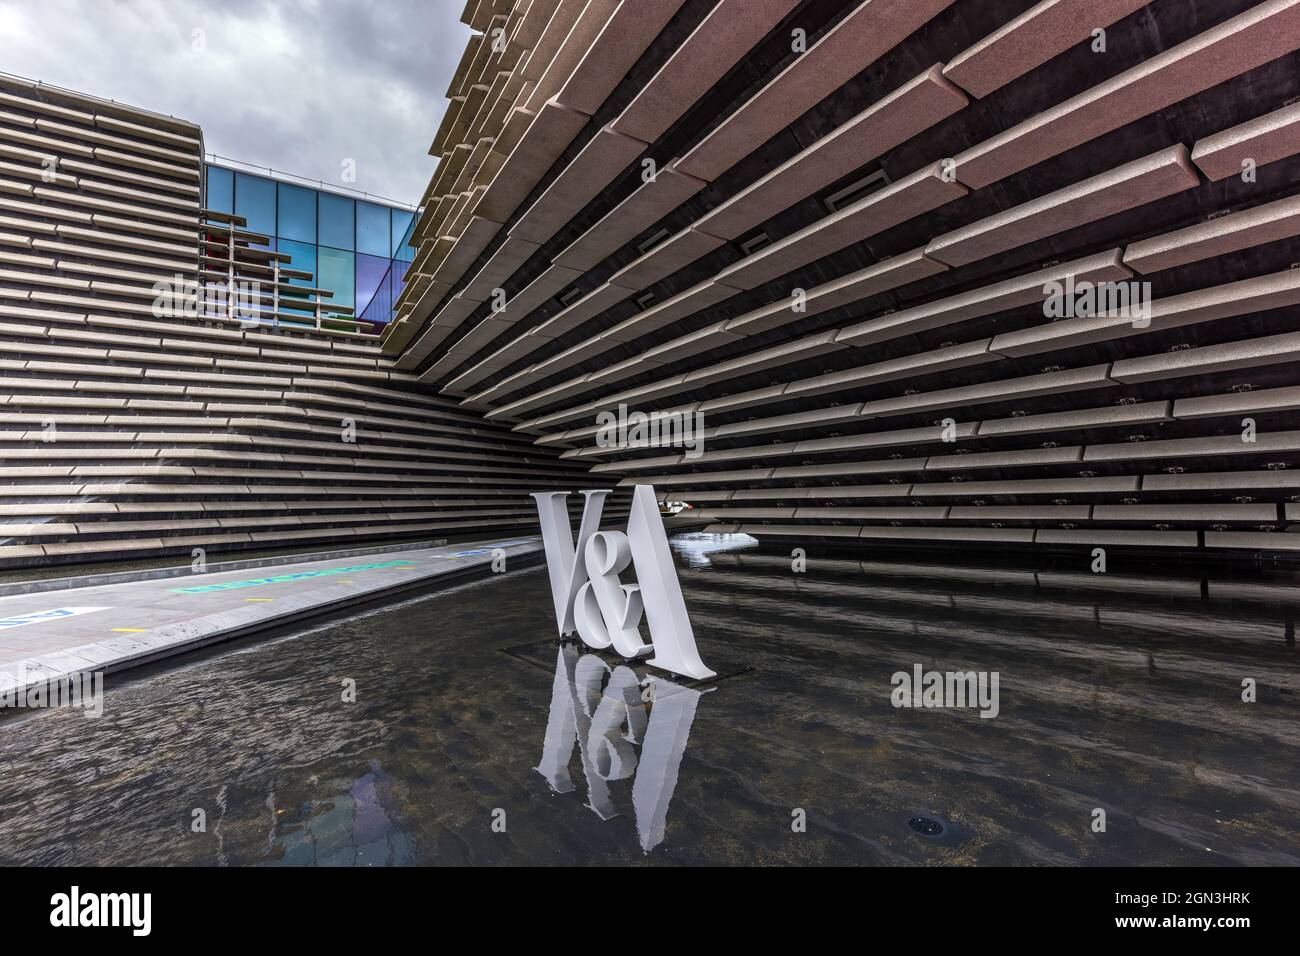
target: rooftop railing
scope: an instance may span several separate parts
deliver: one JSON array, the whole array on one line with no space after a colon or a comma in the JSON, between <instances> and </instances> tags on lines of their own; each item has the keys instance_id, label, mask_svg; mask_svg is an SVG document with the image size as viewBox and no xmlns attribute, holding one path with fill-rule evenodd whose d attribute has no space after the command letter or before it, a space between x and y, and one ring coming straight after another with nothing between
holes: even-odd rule
<instances>
[{"instance_id":1,"label":"rooftop railing","mask_svg":"<svg viewBox=\"0 0 1300 956\"><path fill-rule=\"evenodd\" d=\"M231 169L263 176L273 179L324 191L401 207L414 211L418 208L415 205L339 184L329 182L239 160L213 153L205 153L205 162Z\"/></svg>"}]
</instances>

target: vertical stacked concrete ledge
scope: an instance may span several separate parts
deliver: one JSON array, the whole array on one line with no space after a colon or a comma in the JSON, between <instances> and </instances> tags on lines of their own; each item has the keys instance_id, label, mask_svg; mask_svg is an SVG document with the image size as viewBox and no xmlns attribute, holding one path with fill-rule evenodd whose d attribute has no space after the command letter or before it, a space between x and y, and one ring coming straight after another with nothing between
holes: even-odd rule
<instances>
[{"instance_id":1,"label":"vertical stacked concrete ledge","mask_svg":"<svg viewBox=\"0 0 1300 956\"><path fill-rule=\"evenodd\" d=\"M1127 547L1240 555L1300 553L1300 363L1297 180L1300 176L1300 0L1237 0L1209 5L1130 1L794 0L473 0L462 17L477 30L448 93L453 105L432 144L442 163L426 194L415 262L385 349L397 366L461 405L621 484L651 481L705 510L715 527L777 538L972 546ZM704 415L706 450L698 457L677 448L612 448L597 439L596 415L618 409ZM1149 282L1150 314L1053 312L1052 289Z\"/></svg>"}]
</instances>

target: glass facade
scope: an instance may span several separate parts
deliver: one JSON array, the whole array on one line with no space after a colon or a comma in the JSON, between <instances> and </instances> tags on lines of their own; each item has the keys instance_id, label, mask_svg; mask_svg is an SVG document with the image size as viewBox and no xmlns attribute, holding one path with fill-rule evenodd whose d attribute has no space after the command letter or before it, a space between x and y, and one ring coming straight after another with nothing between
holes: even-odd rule
<instances>
[{"instance_id":1,"label":"glass facade","mask_svg":"<svg viewBox=\"0 0 1300 956\"><path fill-rule=\"evenodd\" d=\"M388 207L380 206L373 203L357 201L356 206L356 250L367 255L391 256L390 212Z\"/></svg>"},{"instance_id":2,"label":"glass facade","mask_svg":"<svg viewBox=\"0 0 1300 956\"><path fill-rule=\"evenodd\" d=\"M408 244L417 221L414 215L408 211L394 209L392 219L395 230L401 216L405 224L403 231L393 240L393 247L402 252L398 257L388 261L388 265L382 274L378 273L376 257L359 256L358 269L358 289L369 289L369 282L378 274L378 279L373 293L369 295L369 303L359 314L362 319L374 322L388 321L383 316L391 317L394 313L394 304L401 292L406 271L413 256L413 250Z\"/></svg>"},{"instance_id":3,"label":"glass facade","mask_svg":"<svg viewBox=\"0 0 1300 956\"><path fill-rule=\"evenodd\" d=\"M292 267L312 273L314 281L292 280L296 285L314 285L335 292L330 302L351 307L376 330L392 319L392 301L415 251L406 245L415 217L413 210L293 183L208 163L205 208L246 217L249 230L268 236L268 247L292 256Z\"/></svg>"}]
</instances>

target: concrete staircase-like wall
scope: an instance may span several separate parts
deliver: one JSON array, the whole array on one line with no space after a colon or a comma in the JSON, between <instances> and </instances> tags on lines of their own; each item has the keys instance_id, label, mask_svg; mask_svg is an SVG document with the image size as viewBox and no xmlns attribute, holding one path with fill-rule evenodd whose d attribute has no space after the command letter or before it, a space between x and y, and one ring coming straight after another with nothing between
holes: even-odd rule
<instances>
[{"instance_id":1,"label":"concrete staircase-like wall","mask_svg":"<svg viewBox=\"0 0 1300 956\"><path fill-rule=\"evenodd\" d=\"M584 469L416 385L411 374L397 370L372 336L197 313L194 297L200 246L201 133L194 124L11 78L0 78L0 567L209 551L258 550L387 540L537 532L531 491L593 486Z\"/></svg>"}]
</instances>

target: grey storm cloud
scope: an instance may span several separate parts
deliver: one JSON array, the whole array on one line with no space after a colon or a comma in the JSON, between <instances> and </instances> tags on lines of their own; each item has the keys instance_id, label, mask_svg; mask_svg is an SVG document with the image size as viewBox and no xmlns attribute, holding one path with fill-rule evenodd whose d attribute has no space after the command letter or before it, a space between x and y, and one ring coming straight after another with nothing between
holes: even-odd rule
<instances>
[{"instance_id":1,"label":"grey storm cloud","mask_svg":"<svg viewBox=\"0 0 1300 956\"><path fill-rule=\"evenodd\" d=\"M341 183L348 161L356 163L354 188L404 202L417 203L437 163L427 152L445 107L444 94L470 31L459 19L464 0L0 0L0 70L199 122L209 153L330 183Z\"/></svg>"}]
</instances>

